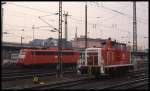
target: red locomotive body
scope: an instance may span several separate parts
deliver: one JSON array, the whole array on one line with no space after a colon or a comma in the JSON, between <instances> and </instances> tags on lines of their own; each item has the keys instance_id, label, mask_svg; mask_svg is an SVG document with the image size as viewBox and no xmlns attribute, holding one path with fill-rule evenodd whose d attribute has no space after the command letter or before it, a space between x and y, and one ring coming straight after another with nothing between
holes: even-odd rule
<instances>
[{"instance_id":1,"label":"red locomotive body","mask_svg":"<svg viewBox=\"0 0 150 91\"><path fill-rule=\"evenodd\" d=\"M133 64L131 62L131 54L130 50L127 49L126 44L120 43L121 44L114 42L113 45L110 41L106 43L105 47L101 48L87 48L85 51L84 56L84 58L82 54L82 58L79 60L78 64L79 62L79 71L82 73L88 73L96 75L102 74L105 73L103 74L111 73L111 72L115 73L115 71L124 72L124 73L128 71L133 69Z\"/></svg>"},{"instance_id":2,"label":"red locomotive body","mask_svg":"<svg viewBox=\"0 0 150 91\"><path fill-rule=\"evenodd\" d=\"M130 64L130 56L131 56L129 51L117 48L106 49L104 48L100 51L102 52L102 56L104 59L104 64L107 65L117 65Z\"/></svg>"},{"instance_id":3,"label":"red locomotive body","mask_svg":"<svg viewBox=\"0 0 150 91\"><path fill-rule=\"evenodd\" d=\"M58 55L58 50L56 49L22 49L20 52L19 58L17 63L20 64L27 65L31 65L36 64L34 65L39 64L56 64L58 60L57 53ZM76 64L78 59L79 59L80 55L81 54L77 51L70 50L64 49L62 51L62 57L61 55L62 59L62 63L65 64Z\"/></svg>"}]
</instances>

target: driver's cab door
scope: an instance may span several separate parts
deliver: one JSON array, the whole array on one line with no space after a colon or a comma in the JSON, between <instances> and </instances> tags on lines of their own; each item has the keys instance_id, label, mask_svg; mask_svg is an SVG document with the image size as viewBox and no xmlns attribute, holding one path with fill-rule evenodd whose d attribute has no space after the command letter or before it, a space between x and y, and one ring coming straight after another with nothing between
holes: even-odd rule
<instances>
[{"instance_id":1,"label":"driver's cab door","mask_svg":"<svg viewBox=\"0 0 150 91\"><path fill-rule=\"evenodd\" d=\"M90 66L98 66L98 51L96 50L87 50L87 65Z\"/></svg>"}]
</instances>

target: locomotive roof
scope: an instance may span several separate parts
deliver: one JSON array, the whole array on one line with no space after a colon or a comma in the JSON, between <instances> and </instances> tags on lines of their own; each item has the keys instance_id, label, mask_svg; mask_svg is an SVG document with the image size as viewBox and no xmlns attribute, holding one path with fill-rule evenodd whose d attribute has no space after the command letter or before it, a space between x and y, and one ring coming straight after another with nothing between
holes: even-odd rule
<instances>
[{"instance_id":1,"label":"locomotive roof","mask_svg":"<svg viewBox=\"0 0 150 91\"><path fill-rule=\"evenodd\" d=\"M56 49L23 49L21 50L28 51L59 51ZM66 49L62 49L62 51L75 51L77 50Z\"/></svg>"},{"instance_id":2,"label":"locomotive roof","mask_svg":"<svg viewBox=\"0 0 150 91\"><path fill-rule=\"evenodd\" d=\"M123 45L127 45L124 43L120 43L115 41L111 41L114 46L114 44ZM106 42L105 40L104 42L101 43L105 45L106 43Z\"/></svg>"},{"instance_id":3,"label":"locomotive roof","mask_svg":"<svg viewBox=\"0 0 150 91\"><path fill-rule=\"evenodd\" d=\"M58 50L58 48L25 48L22 50ZM74 49L62 48L62 50L72 50Z\"/></svg>"}]
</instances>

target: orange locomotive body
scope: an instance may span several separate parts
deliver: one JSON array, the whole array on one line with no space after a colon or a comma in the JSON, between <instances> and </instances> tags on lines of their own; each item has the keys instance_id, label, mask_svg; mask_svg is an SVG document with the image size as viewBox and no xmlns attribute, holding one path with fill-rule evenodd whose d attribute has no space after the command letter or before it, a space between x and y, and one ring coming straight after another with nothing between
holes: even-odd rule
<instances>
[{"instance_id":1,"label":"orange locomotive body","mask_svg":"<svg viewBox=\"0 0 150 91\"><path fill-rule=\"evenodd\" d=\"M20 52L20 54L17 62L18 64L27 65L31 65L46 64L56 64L58 60L58 55L57 57L58 51L59 50L55 49L50 48L52 49L22 49ZM66 64L70 65L70 64L74 65L76 64L78 59L79 59L80 53L78 51L63 49L62 52L62 57L61 55L62 59L62 64Z\"/></svg>"}]
</instances>

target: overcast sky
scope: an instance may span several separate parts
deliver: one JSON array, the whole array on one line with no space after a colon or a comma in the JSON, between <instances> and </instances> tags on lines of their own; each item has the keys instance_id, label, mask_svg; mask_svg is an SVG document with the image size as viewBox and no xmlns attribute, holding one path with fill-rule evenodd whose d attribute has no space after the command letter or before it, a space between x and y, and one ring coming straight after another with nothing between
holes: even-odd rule
<instances>
[{"instance_id":1,"label":"overcast sky","mask_svg":"<svg viewBox=\"0 0 150 91\"><path fill-rule=\"evenodd\" d=\"M32 24L36 27L42 26L40 28L36 28L34 34L34 38L37 39L46 39L49 37L57 38L58 36L58 32L52 32L48 30L54 29L38 18L39 16L44 20L54 27L58 28L58 15L54 14L59 12L59 2L53 2L55 1L52 2L8 2L4 5L3 6L4 10L3 23L3 32L7 32L10 34L3 34L3 41L13 42L17 42L20 43L21 36L25 37L23 40L24 43L27 43L33 39L33 33ZM105 38L111 37L112 39L116 39L117 41L124 42L130 41L132 45L133 33L133 26L132 22L133 18L133 2L87 2L88 7L87 9L88 33L88 37L93 38L102 38L107 39ZM70 2L62 2L62 4L63 14L65 10L66 11L68 12L70 16L68 16L68 40L72 40L75 36L76 26L77 30L78 36L86 34L85 33L85 2L76 2L72 1ZM148 17L148 2L138 2L136 3L137 7L137 24L138 46L144 47L148 48L148 38L144 38L144 37L148 37L148 22L149 24ZM64 22L63 24L63 32L64 30ZM64 36L64 31L63 33L63 38ZM20 30L24 29L24 31ZM64 21L64 16L63 19Z\"/></svg>"}]
</instances>

